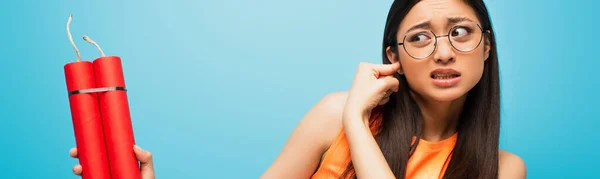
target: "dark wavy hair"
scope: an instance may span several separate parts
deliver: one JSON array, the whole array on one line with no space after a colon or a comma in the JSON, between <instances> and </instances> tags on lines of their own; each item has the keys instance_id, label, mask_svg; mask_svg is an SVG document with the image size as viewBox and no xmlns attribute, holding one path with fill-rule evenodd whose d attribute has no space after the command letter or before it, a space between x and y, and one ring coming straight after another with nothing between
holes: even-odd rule
<instances>
[{"instance_id":1,"label":"dark wavy hair","mask_svg":"<svg viewBox=\"0 0 600 179\"><path fill-rule=\"evenodd\" d=\"M500 116L500 98L498 60L494 33L489 15L483 0L464 0L464 2L474 9L483 29L488 31L484 35L485 40L490 46L489 58L485 61L483 74L481 80L469 91L457 126L458 136L450 161L443 177L449 179L497 178L498 172L499 136ZM383 120L378 133L375 138L389 165L396 178L405 178L407 162L418 144L422 131L422 115L418 105L411 96L409 86L405 77L396 73L395 77L400 81L399 91L390 97L390 101L382 107ZM388 14L384 33L382 50L383 64L391 64L386 54L387 47L398 53L396 33L401 22L409 11L420 0L395 0L392 5ZM341 178L349 176L354 177L353 166L350 162ZM412 143L412 136L417 136L416 143Z\"/></svg>"}]
</instances>

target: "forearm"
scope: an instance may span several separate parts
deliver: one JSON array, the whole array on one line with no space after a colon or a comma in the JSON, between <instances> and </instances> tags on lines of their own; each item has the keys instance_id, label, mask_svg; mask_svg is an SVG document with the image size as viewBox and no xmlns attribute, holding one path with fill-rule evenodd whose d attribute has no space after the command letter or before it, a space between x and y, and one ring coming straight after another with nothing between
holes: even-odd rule
<instances>
[{"instance_id":1,"label":"forearm","mask_svg":"<svg viewBox=\"0 0 600 179\"><path fill-rule=\"evenodd\" d=\"M358 178L368 178L366 179L375 178L379 179L390 178L395 178L380 149L369 128L368 123L364 123L364 121L360 115L347 115L343 121L345 133L348 140L353 165Z\"/></svg>"}]
</instances>

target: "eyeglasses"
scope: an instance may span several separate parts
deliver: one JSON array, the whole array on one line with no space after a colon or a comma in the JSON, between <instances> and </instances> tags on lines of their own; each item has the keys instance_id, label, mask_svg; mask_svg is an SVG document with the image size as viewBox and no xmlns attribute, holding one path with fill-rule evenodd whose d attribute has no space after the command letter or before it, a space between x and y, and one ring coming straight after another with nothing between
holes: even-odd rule
<instances>
[{"instance_id":1,"label":"eyeglasses","mask_svg":"<svg viewBox=\"0 0 600 179\"><path fill-rule=\"evenodd\" d=\"M463 22L452 27L449 31L447 35L436 36L431 30L415 30L407 32L402 42L397 44L402 46L408 55L416 59L423 59L432 55L437 48L438 38L443 37L447 37L452 47L461 52L469 52L477 48L480 44L483 38L483 33L487 33L490 31L484 31L478 24L471 22Z\"/></svg>"}]
</instances>

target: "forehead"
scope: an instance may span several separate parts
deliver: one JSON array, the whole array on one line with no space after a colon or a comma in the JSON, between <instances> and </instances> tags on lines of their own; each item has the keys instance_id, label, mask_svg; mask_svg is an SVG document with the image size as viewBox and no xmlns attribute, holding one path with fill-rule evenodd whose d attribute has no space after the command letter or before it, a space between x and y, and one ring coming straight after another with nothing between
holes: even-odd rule
<instances>
[{"instance_id":1,"label":"forehead","mask_svg":"<svg viewBox=\"0 0 600 179\"><path fill-rule=\"evenodd\" d=\"M478 23L478 20L474 10L467 4L462 0L422 0L414 6L409 11L402 21L399 27L399 32L404 32L412 26L425 21L430 21L433 27L446 27L448 21L447 19L451 17L466 17Z\"/></svg>"}]
</instances>

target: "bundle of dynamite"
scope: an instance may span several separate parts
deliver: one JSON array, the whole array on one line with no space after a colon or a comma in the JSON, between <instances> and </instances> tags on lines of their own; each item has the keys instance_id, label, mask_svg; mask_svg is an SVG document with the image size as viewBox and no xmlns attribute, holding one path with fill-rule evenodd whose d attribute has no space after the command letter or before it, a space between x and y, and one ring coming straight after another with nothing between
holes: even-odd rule
<instances>
[{"instance_id":1,"label":"bundle of dynamite","mask_svg":"<svg viewBox=\"0 0 600 179\"><path fill-rule=\"evenodd\" d=\"M120 56L105 56L99 45L87 36L83 36L84 40L96 46L102 56L92 61L82 61L80 53L73 40L69 29L72 19L72 14L67 23L67 31L69 39L77 54L77 61L66 64L64 69L72 119L79 160L83 170L82 175L83 179L141 179L138 163L133 151L133 147L135 143L122 67Z\"/></svg>"}]
</instances>

